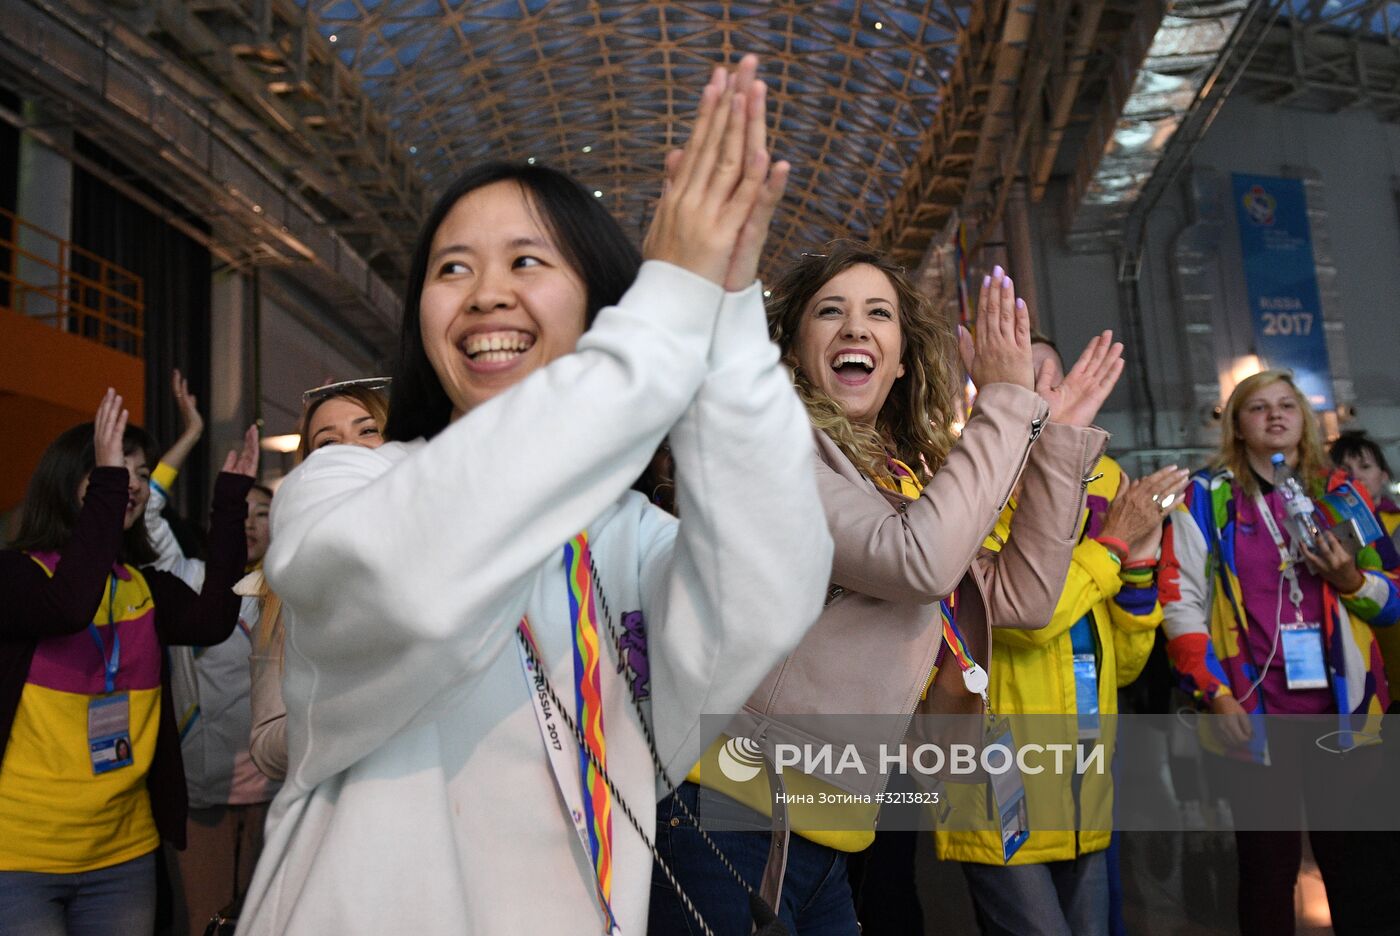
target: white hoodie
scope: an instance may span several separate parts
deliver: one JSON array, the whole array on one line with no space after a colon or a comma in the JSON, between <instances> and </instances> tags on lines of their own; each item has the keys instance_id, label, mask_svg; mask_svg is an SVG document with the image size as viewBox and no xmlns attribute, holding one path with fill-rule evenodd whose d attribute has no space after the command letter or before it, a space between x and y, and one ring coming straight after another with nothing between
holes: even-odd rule
<instances>
[{"instance_id":1,"label":"white hoodie","mask_svg":"<svg viewBox=\"0 0 1400 936\"><path fill-rule=\"evenodd\" d=\"M597 934L605 931L590 865L556 789L515 645L516 622L528 615L554 688L574 715L570 620L562 546L586 527L601 586L619 632L629 611L645 618L650 674L649 716L667 773L678 783L718 732L700 714L732 715L821 612L832 548L815 487L811 426L767 335L759 285L734 295L677 267L649 261L619 305L602 310L576 349L452 424L430 442L389 443L376 450L339 445L314 454L286 480L274 501L267 576L288 610L285 688L291 770L270 814L265 848L243 911L239 934ZM602 685L609 772L650 836L659 792L617 651L600 623L605 655ZM623 934L645 933L652 856L615 803L612 907ZM668 432L676 470L681 523L627 490Z\"/></svg>"}]
</instances>

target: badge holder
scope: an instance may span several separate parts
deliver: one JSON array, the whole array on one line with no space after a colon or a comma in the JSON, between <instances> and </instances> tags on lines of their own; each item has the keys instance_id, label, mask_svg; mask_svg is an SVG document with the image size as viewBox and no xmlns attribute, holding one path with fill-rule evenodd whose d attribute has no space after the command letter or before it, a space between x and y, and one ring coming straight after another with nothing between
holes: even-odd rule
<instances>
[{"instance_id":1,"label":"badge holder","mask_svg":"<svg viewBox=\"0 0 1400 936\"><path fill-rule=\"evenodd\" d=\"M1295 565L1289 565L1284 574L1289 586L1289 598L1294 607L1295 621L1291 623L1278 622L1278 638L1284 661L1286 684L1288 690L1326 689L1329 684L1324 649L1321 623L1303 620L1301 609L1303 595Z\"/></svg>"},{"instance_id":2,"label":"badge holder","mask_svg":"<svg viewBox=\"0 0 1400 936\"><path fill-rule=\"evenodd\" d=\"M88 708L88 742L94 776L134 764L129 717L129 694L123 693L91 699Z\"/></svg>"},{"instance_id":3,"label":"badge holder","mask_svg":"<svg viewBox=\"0 0 1400 936\"><path fill-rule=\"evenodd\" d=\"M115 623L113 608L116 599L117 585L114 577L109 577L107 617L109 634L112 640L110 654L98 626L90 623L87 627L103 663L104 695L90 699L88 707L87 741L94 776L134 764L133 748L130 730L130 704L128 692L115 692L116 678L120 670L121 648L120 636Z\"/></svg>"},{"instance_id":4,"label":"badge holder","mask_svg":"<svg viewBox=\"0 0 1400 936\"><path fill-rule=\"evenodd\" d=\"M1295 620L1292 624L1277 620L1277 646L1283 653L1287 689L1291 691L1320 689L1329 687L1328 675L1321 623L1304 620L1301 609L1304 596L1298 576L1295 551L1287 546L1269 507L1261 495L1256 495L1256 506L1279 552L1280 562L1279 570L1288 586L1290 602L1294 608ZM1250 689L1251 694L1263 680L1269 665L1266 661L1265 671Z\"/></svg>"},{"instance_id":5,"label":"badge holder","mask_svg":"<svg viewBox=\"0 0 1400 936\"><path fill-rule=\"evenodd\" d=\"M1316 622L1299 621L1280 625L1281 649L1283 653L1287 688L1293 690L1324 689L1328 687L1328 679L1324 654L1321 623Z\"/></svg>"},{"instance_id":6,"label":"badge holder","mask_svg":"<svg viewBox=\"0 0 1400 936\"><path fill-rule=\"evenodd\" d=\"M1073 655L1073 663L1078 713L1078 739L1083 740L1096 740L1101 736L1098 687L1097 659L1094 653L1078 653Z\"/></svg>"},{"instance_id":7,"label":"badge holder","mask_svg":"<svg viewBox=\"0 0 1400 936\"><path fill-rule=\"evenodd\" d=\"M988 781L989 805L995 812L1001 839L1004 863L1009 863L1012 857L1029 838L1030 830L1025 789L1020 770L1015 761L1016 748L1009 721L989 720L986 736L988 746L1001 745L1013 754L1008 770L990 776Z\"/></svg>"}]
</instances>

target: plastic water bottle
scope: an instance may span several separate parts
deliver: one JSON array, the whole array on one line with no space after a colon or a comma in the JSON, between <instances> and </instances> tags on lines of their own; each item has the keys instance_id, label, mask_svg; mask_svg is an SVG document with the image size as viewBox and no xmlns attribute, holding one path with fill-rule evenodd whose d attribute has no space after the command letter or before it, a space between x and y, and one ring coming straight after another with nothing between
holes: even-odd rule
<instances>
[{"instance_id":1,"label":"plastic water bottle","mask_svg":"<svg viewBox=\"0 0 1400 936\"><path fill-rule=\"evenodd\" d=\"M1314 505L1294 471L1288 467L1283 454L1277 453L1270 457L1273 468L1273 485L1279 492L1284 501L1289 530L1294 542L1315 553L1321 530L1316 518Z\"/></svg>"}]
</instances>

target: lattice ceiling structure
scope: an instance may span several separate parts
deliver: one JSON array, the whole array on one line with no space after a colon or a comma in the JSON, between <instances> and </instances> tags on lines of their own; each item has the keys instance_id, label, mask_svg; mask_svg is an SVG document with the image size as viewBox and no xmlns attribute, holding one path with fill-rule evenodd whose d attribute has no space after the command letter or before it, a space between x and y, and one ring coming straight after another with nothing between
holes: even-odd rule
<instances>
[{"instance_id":1,"label":"lattice ceiling structure","mask_svg":"<svg viewBox=\"0 0 1400 936\"><path fill-rule=\"evenodd\" d=\"M1124 101L1159 34L1190 27L1204 36L1233 0L656 0L3 0L5 39L0 41L0 83L45 106L44 132L64 124L101 146L205 219L211 250L232 265L281 265L326 302L346 328L377 344L391 337L412 238L435 192L474 161L496 157L540 160L579 176L638 237L658 188L664 152L682 140L711 65L753 50L763 56L778 153L796 169L770 239L768 277L781 260L838 235L868 236L926 275L946 261L951 219L964 220L972 252L1003 237L996 221L1020 198L1041 201L1052 177L1086 178L1123 147ZM1240 87L1266 99L1329 110L1368 105L1391 121L1400 117L1400 4L1365 0L1262 0L1274 22ZM1223 24L1207 50L1189 49L1204 69L1225 39ZM1133 203L1137 189L1123 189L1108 198ZM1089 226L1113 234L1117 215ZM23 118L0 107L0 118L21 125Z\"/></svg>"},{"instance_id":2,"label":"lattice ceiling structure","mask_svg":"<svg viewBox=\"0 0 1400 936\"><path fill-rule=\"evenodd\" d=\"M684 139L699 93L713 65L752 50L762 56L775 129L774 149L795 168L770 241L770 258L789 257L838 235L869 236L923 142L957 51L968 8L960 2L669 2L554 0L461 3L448 0L324 0L307 4L308 21L335 49L432 192L476 161L494 158L538 160L571 172L599 194L623 224L640 236L657 193L664 153Z\"/></svg>"},{"instance_id":3,"label":"lattice ceiling structure","mask_svg":"<svg viewBox=\"0 0 1400 936\"><path fill-rule=\"evenodd\" d=\"M1267 102L1326 112L1365 106L1389 122L1400 122L1400 3L1371 0L1280 0L1281 25L1266 37L1249 67L1242 89Z\"/></svg>"}]
</instances>

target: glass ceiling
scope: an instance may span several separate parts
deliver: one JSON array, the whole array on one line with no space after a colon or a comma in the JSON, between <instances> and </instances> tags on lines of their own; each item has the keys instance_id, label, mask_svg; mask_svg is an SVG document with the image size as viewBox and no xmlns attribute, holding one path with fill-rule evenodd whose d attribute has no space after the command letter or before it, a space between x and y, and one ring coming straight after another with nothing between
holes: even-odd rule
<instances>
[{"instance_id":1,"label":"glass ceiling","mask_svg":"<svg viewBox=\"0 0 1400 936\"><path fill-rule=\"evenodd\" d=\"M664 152L684 139L700 89L714 64L750 51L761 54L775 129L775 156L791 160L795 168L770 241L770 258L793 255L835 236L869 234L917 153L955 59L968 3L843 0L832 2L637 2L633 0L483 0L302 0L314 25L333 45L419 168L430 191L477 161L495 158L539 160L577 175L639 238L657 191Z\"/></svg>"},{"instance_id":2,"label":"glass ceiling","mask_svg":"<svg viewBox=\"0 0 1400 936\"><path fill-rule=\"evenodd\" d=\"M1283 0L1285 14L1302 23L1321 26L1343 32L1363 34L1394 41L1400 38L1400 3L1371 0Z\"/></svg>"}]
</instances>

